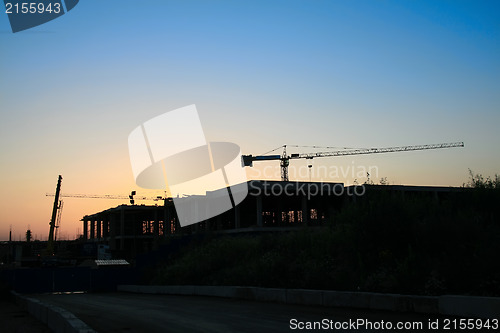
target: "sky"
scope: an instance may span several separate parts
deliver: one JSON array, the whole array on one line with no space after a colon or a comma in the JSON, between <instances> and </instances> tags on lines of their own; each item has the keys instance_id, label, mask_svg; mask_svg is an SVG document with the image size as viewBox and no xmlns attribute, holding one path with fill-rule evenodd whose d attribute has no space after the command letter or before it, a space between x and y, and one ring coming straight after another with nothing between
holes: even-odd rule
<instances>
[{"instance_id":1,"label":"sky","mask_svg":"<svg viewBox=\"0 0 500 333\"><path fill-rule=\"evenodd\" d=\"M489 177L500 172L500 130L500 1L288 1L254 1L82 0L72 11L50 22L22 32L12 33L5 10L0 15L0 240L7 240L11 228L15 240L23 239L28 227L37 239L46 240L53 202L45 193L54 193L58 174L63 176L62 193L127 195L132 189L141 195L163 194L141 189L135 183L129 159L127 137L133 129L155 116L192 104L196 105L207 140L234 142L240 146L243 154L261 154L283 145L353 147L383 147L463 141L466 147L426 151L314 159L309 170L307 160L291 161L290 179L349 183L366 181L365 170L371 170L370 178L376 183L384 177L392 184L460 186L468 180L468 168ZM73 239L82 230L80 218L128 202L116 200L65 198L59 238ZM259 162L246 172L249 179L279 179L279 162ZM315 147L289 147L288 152L316 152Z\"/></svg>"}]
</instances>

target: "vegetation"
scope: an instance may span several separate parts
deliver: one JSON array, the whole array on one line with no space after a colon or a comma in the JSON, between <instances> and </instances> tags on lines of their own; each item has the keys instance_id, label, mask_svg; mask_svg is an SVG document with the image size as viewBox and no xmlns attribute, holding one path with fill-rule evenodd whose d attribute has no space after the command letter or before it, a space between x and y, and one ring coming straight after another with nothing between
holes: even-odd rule
<instances>
[{"instance_id":1,"label":"vegetation","mask_svg":"<svg viewBox=\"0 0 500 333\"><path fill-rule=\"evenodd\" d=\"M162 266L156 270L150 283L175 284L237 285L270 287L368 291L430 295L451 294L466 294L500 296L500 216L497 208L500 197L499 178L484 178L471 172L471 178L462 191L437 198L426 195L404 196L392 193L384 186L378 191L367 192L366 196L354 204L343 208L324 228L301 228L296 231L239 236L206 236L194 239L174 252Z\"/></svg>"},{"instance_id":2,"label":"vegetation","mask_svg":"<svg viewBox=\"0 0 500 333\"><path fill-rule=\"evenodd\" d=\"M480 174L474 174L472 170L470 168L469 170L469 180L465 185L464 183L464 187L476 188L481 189L500 189L500 176L497 174L495 174L494 178L489 177L489 175L485 180L484 177Z\"/></svg>"}]
</instances>

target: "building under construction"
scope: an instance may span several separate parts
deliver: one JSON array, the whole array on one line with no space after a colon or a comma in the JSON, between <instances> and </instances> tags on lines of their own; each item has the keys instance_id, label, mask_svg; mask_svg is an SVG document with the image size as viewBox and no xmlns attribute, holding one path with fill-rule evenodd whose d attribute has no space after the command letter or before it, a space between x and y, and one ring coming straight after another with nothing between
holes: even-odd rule
<instances>
[{"instance_id":1,"label":"building under construction","mask_svg":"<svg viewBox=\"0 0 500 333\"><path fill-rule=\"evenodd\" d=\"M240 194L247 191L244 183L206 193L203 206L179 205L177 214L174 205L175 199L164 199L164 206L133 205L133 199L131 206L123 205L83 217L83 239L94 242L108 243L112 252L128 256L149 250L157 244L156 240L173 234L190 233L201 231L232 232L279 229L299 226L320 225L332 220L336 212L347 202L354 200L358 197L364 197L368 186L370 191L376 193L378 187L371 185L345 187L340 183L308 182L290 182L288 172L289 160L302 159L311 160L315 158L402 152L459 147L464 147L463 142L381 148L346 148L325 152L287 154L286 144L263 155L242 155L241 165L251 167L255 161L280 161L281 173L281 181L256 180L247 182L249 194L245 197ZM420 193L431 194L438 198L437 193L451 192L450 188L432 187L384 186L383 190L397 193ZM232 210L220 209L216 214L206 213L215 207L208 202L221 200L228 192L231 197ZM189 215L192 222L203 221L180 228L178 212L181 217ZM240 200L235 201L233 190L237 187L245 191L236 190ZM282 148L282 153L278 155L267 155ZM312 146L314 148L336 148ZM54 203L55 211L58 206Z\"/></svg>"},{"instance_id":2,"label":"building under construction","mask_svg":"<svg viewBox=\"0 0 500 333\"><path fill-rule=\"evenodd\" d=\"M163 205L122 205L83 217L83 238L88 242L95 242L108 245L112 253L118 256L130 258L138 254L152 250L161 238L174 234L189 234L199 232L244 232L282 230L303 226L321 226L329 222L334 223L335 214L348 204L357 201L366 200L382 191L389 194L410 198L414 196L427 196L439 201L451 193L463 189L448 187L410 186L390 185L365 185L345 187L342 183L264 181L248 181L248 195L238 206L217 216L195 224L183 227L180 226L172 199L166 199Z\"/></svg>"}]
</instances>

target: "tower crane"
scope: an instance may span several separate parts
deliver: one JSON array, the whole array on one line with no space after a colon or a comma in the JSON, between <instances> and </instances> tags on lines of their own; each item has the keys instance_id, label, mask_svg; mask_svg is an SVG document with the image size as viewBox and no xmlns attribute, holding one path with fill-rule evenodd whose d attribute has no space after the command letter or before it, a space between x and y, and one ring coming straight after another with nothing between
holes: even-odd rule
<instances>
[{"instance_id":1,"label":"tower crane","mask_svg":"<svg viewBox=\"0 0 500 333\"><path fill-rule=\"evenodd\" d=\"M354 155L373 154L395 152L413 151L422 150L437 149L459 147L464 147L464 142L455 142L453 143L446 143L422 145L404 146L381 148L353 148L327 152L305 153L297 153L288 155L286 149L287 145L282 145L283 151L281 155L261 155L257 156L249 155L242 155L243 165L252 167L254 161L264 161L279 160L281 169L281 181L289 181L288 172L288 168L291 159L310 159L322 157L347 156Z\"/></svg>"}]
</instances>

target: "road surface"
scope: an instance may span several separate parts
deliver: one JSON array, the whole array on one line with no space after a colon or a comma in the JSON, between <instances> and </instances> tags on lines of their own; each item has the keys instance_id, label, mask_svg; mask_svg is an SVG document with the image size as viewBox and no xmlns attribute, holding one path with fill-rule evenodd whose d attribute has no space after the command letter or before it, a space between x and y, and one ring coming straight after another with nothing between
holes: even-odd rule
<instances>
[{"instance_id":1,"label":"road surface","mask_svg":"<svg viewBox=\"0 0 500 333\"><path fill-rule=\"evenodd\" d=\"M67 309L98 332L278 332L307 331L299 327L307 328L308 322L320 321L329 325L330 331L359 332L367 332L372 331L381 332L390 330L376 329L368 330L367 326L347 327L339 330L335 329L334 323L346 323L362 319L370 322L375 326L383 320L386 324L389 320L394 326L398 321L408 325L418 322L422 323L422 329L415 328L401 331L408 332L434 332L438 330L427 330L429 318L443 320L435 316L416 314L333 308L260 302L212 297L115 293L83 294L57 294L29 295L44 302Z\"/></svg>"}]
</instances>

